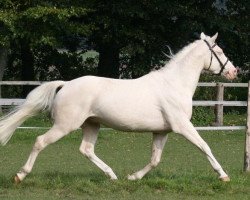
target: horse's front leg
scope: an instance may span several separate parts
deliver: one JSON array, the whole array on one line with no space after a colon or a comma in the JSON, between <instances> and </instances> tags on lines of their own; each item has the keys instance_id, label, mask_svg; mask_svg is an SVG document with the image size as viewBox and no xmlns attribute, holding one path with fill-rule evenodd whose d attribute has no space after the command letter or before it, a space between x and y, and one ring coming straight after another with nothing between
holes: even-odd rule
<instances>
[{"instance_id":1,"label":"horse's front leg","mask_svg":"<svg viewBox=\"0 0 250 200\"><path fill-rule=\"evenodd\" d=\"M193 125L187 118L183 117L180 116L180 117L175 118L175 120L171 122L171 125L173 132L179 133L196 146L206 155L214 170L219 174L219 178L223 181L228 182L226 181L230 181L230 179L226 173L224 171L221 166L215 158L211 151L210 147L207 144L200 136L196 130Z\"/></svg>"},{"instance_id":2,"label":"horse's front leg","mask_svg":"<svg viewBox=\"0 0 250 200\"><path fill-rule=\"evenodd\" d=\"M128 179L131 180L135 180L140 179L144 176L152 169L158 165L161 159L162 152L164 147L167 140L167 134L165 133L153 133L153 138L152 151L152 155L150 163L144 167L144 168L137 172L133 174L128 176Z\"/></svg>"}]
</instances>

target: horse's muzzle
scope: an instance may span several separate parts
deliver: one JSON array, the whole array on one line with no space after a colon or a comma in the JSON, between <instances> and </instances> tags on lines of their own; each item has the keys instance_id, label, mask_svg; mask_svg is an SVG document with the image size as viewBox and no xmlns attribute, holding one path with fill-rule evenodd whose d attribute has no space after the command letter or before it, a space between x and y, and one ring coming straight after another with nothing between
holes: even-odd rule
<instances>
[{"instance_id":1,"label":"horse's muzzle","mask_svg":"<svg viewBox=\"0 0 250 200\"><path fill-rule=\"evenodd\" d=\"M235 69L235 67L231 67L225 74L225 77L230 80L232 80L236 78L238 73L240 69L236 67Z\"/></svg>"}]
</instances>

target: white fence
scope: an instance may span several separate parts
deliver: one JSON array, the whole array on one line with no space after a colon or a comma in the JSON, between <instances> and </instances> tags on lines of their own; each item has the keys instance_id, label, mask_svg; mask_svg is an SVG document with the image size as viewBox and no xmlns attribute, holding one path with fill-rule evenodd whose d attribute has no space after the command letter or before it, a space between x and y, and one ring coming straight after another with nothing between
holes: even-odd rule
<instances>
[{"instance_id":1,"label":"white fence","mask_svg":"<svg viewBox=\"0 0 250 200\"><path fill-rule=\"evenodd\" d=\"M223 126L223 107L226 106L236 106L247 107L248 104L247 101L224 101L224 88L226 87L230 87L245 88L249 87L249 83L200 83L199 82L198 87L215 87L217 91L217 94L216 101L193 101L193 106L215 106L216 109L215 112L216 123L215 121L216 126L200 127L196 127L197 130L246 130L248 126Z\"/></svg>"},{"instance_id":2,"label":"white fence","mask_svg":"<svg viewBox=\"0 0 250 200\"><path fill-rule=\"evenodd\" d=\"M193 101L193 106L216 106L216 118L217 126L196 127L197 130L204 130L208 131L219 130L246 130L246 136L245 155L244 170L250 172L250 80L249 83L198 83L198 87L217 87L217 97L216 101ZM247 122L246 126L222 126L223 122L223 106L242 106L247 107ZM248 101L224 101L224 87L237 87L241 88L244 87L248 88ZM40 85L44 82L34 81L0 81L0 86L3 85ZM12 99L0 98L0 106L14 106L19 105L23 103L25 99ZM18 127L24 129L48 129L48 127Z\"/></svg>"},{"instance_id":3,"label":"white fence","mask_svg":"<svg viewBox=\"0 0 250 200\"><path fill-rule=\"evenodd\" d=\"M247 101L223 101L224 91L224 87L248 87L248 83L200 83L199 82L198 87L217 87L217 100L215 101L193 101L193 106L216 106L216 114L217 126L200 127L196 127L197 130L245 130L247 126L222 126L223 124L223 107L226 106L242 106L246 107L247 105ZM31 85L35 86L40 85L44 82L36 81L0 81L0 85L7 85L11 86L16 85ZM24 99L18 99L0 98L0 106L16 106L21 104L26 100ZM24 128L36 128L34 127L21 127ZM35 127L38 128L46 128L44 127Z\"/></svg>"}]
</instances>

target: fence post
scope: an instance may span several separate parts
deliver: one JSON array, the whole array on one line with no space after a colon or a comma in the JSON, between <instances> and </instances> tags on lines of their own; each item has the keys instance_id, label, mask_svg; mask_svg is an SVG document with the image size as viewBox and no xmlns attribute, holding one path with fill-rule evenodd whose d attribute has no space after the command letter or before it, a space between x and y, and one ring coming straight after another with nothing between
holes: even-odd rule
<instances>
[{"instance_id":1,"label":"fence post","mask_svg":"<svg viewBox=\"0 0 250 200\"><path fill-rule=\"evenodd\" d=\"M244 167L244 171L249 172L250 172L250 82L249 80L248 87L248 92L247 109L247 121L246 138L245 150Z\"/></svg>"},{"instance_id":2,"label":"fence post","mask_svg":"<svg viewBox=\"0 0 250 200\"><path fill-rule=\"evenodd\" d=\"M214 125L218 126L222 126L223 124L223 105L221 104L217 104L215 107L215 121ZM217 83L217 89L216 100L219 101L223 101L224 99L224 87L223 83Z\"/></svg>"}]
</instances>

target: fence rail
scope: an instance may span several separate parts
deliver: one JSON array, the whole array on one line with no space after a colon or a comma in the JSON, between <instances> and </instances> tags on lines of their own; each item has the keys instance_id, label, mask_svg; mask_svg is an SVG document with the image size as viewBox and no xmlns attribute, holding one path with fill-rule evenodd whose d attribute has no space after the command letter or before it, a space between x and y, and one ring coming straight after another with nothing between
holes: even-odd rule
<instances>
[{"instance_id":1,"label":"fence rail","mask_svg":"<svg viewBox=\"0 0 250 200\"><path fill-rule=\"evenodd\" d=\"M229 106L239 106L246 107L247 105L247 101L193 101L193 106L214 106L218 105Z\"/></svg>"},{"instance_id":2,"label":"fence rail","mask_svg":"<svg viewBox=\"0 0 250 200\"><path fill-rule=\"evenodd\" d=\"M24 103L25 99L13 99L1 98L0 101L0 106L15 106L20 105Z\"/></svg>"},{"instance_id":3,"label":"fence rail","mask_svg":"<svg viewBox=\"0 0 250 200\"><path fill-rule=\"evenodd\" d=\"M221 83L226 87L248 87L248 83ZM214 87L218 86L218 83L212 82L213 83L201 82L199 84L198 82L198 87Z\"/></svg>"},{"instance_id":4,"label":"fence rail","mask_svg":"<svg viewBox=\"0 0 250 200\"><path fill-rule=\"evenodd\" d=\"M193 101L193 106L214 106L216 105L231 106L246 107L247 105L247 101ZM13 106L20 105L24 103L25 99L15 99L1 98L0 101L0 105L5 106Z\"/></svg>"},{"instance_id":5,"label":"fence rail","mask_svg":"<svg viewBox=\"0 0 250 200\"><path fill-rule=\"evenodd\" d=\"M41 84L46 82L41 81L0 81L0 85L41 85Z\"/></svg>"},{"instance_id":6,"label":"fence rail","mask_svg":"<svg viewBox=\"0 0 250 200\"><path fill-rule=\"evenodd\" d=\"M45 81L0 81L0 85L42 85L40 84L47 82ZM226 87L248 87L248 83L224 83L222 84ZM198 82L198 87L215 87L219 84L218 83L212 82L200 82L199 84Z\"/></svg>"}]
</instances>

